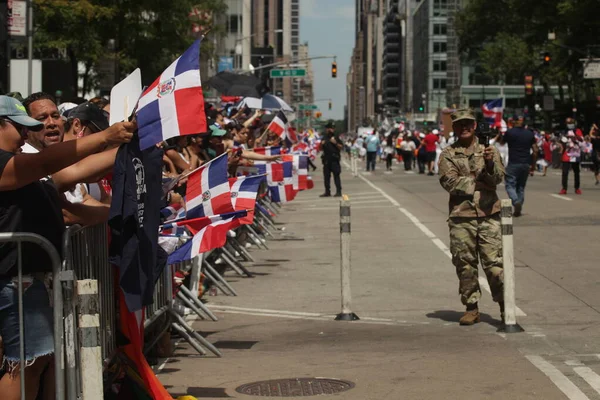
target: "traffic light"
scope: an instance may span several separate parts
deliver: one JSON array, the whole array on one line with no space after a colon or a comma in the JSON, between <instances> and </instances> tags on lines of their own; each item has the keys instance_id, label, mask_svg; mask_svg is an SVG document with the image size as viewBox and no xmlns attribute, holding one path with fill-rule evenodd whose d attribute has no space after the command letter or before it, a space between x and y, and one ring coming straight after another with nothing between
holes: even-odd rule
<instances>
[{"instance_id":1,"label":"traffic light","mask_svg":"<svg viewBox=\"0 0 600 400\"><path fill-rule=\"evenodd\" d=\"M312 112L310 111L305 111L305 115L306 117L310 117L312 114Z\"/></svg>"},{"instance_id":2,"label":"traffic light","mask_svg":"<svg viewBox=\"0 0 600 400\"><path fill-rule=\"evenodd\" d=\"M331 72L332 78L336 78L337 76L337 63L335 62L333 62L331 68Z\"/></svg>"},{"instance_id":3,"label":"traffic light","mask_svg":"<svg viewBox=\"0 0 600 400\"><path fill-rule=\"evenodd\" d=\"M533 76L529 75L526 75L525 78L525 94L528 95L533 95L533 88L534 90L533 81Z\"/></svg>"},{"instance_id":4,"label":"traffic light","mask_svg":"<svg viewBox=\"0 0 600 400\"><path fill-rule=\"evenodd\" d=\"M549 52L545 52L544 54L543 52L543 65L545 66L549 66L550 64L552 59L551 56Z\"/></svg>"},{"instance_id":5,"label":"traffic light","mask_svg":"<svg viewBox=\"0 0 600 400\"><path fill-rule=\"evenodd\" d=\"M328 109L331 110L332 108L332 103L330 100L328 104Z\"/></svg>"},{"instance_id":6,"label":"traffic light","mask_svg":"<svg viewBox=\"0 0 600 400\"><path fill-rule=\"evenodd\" d=\"M424 105L422 102L419 106L418 110L420 111L418 112L424 112Z\"/></svg>"},{"instance_id":7,"label":"traffic light","mask_svg":"<svg viewBox=\"0 0 600 400\"><path fill-rule=\"evenodd\" d=\"M322 114L321 112L316 112L315 115L317 119L320 118L321 118Z\"/></svg>"}]
</instances>

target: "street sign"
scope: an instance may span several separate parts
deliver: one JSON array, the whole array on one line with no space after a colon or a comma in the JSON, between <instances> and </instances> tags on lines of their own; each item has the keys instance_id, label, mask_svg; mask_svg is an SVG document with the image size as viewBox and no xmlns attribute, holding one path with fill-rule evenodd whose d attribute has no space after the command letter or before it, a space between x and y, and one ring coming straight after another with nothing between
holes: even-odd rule
<instances>
[{"instance_id":1,"label":"street sign","mask_svg":"<svg viewBox=\"0 0 600 400\"><path fill-rule=\"evenodd\" d=\"M317 110L318 108L318 106L313 104L300 104L299 107L300 110Z\"/></svg>"},{"instance_id":2,"label":"street sign","mask_svg":"<svg viewBox=\"0 0 600 400\"><path fill-rule=\"evenodd\" d=\"M592 59L590 60L586 60L586 62L584 62L584 68L583 77L586 79L600 79L600 59Z\"/></svg>"},{"instance_id":3,"label":"street sign","mask_svg":"<svg viewBox=\"0 0 600 400\"><path fill-rule=\"evenodd\" d=\"M274 69L270 71L270 77L273 78L294 77L302 77L306 76L306 69Z\"/></svg>"},{"instance_id":4,"label":"street sign","mask_svg":"<svg viewBox=\"0 0 600 400\"><path fill-rule=\"evenodd\" d=\"M27 28L26 24L27 12L27 1L8 0L7 7L7 16L8 32L11 37L26 37L26 32Z\"/></svg>"}]
</instances>

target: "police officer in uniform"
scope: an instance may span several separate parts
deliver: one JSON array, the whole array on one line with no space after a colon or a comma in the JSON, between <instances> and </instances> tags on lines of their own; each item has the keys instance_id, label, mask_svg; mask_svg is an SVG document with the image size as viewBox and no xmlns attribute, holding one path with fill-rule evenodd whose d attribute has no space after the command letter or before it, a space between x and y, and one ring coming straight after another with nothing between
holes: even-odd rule
<instances>
[{"instance_id":1,"label":"police officer in uniform","mask_svg":"<svg viewBox=\"0 0 600 400\"><path fill-rule=\"evenodd\" d=\"M335 126L333 122L329 122L326 126L326 131L321 143L325 191L326 192L319 197L330 197L331 195L330 182L332 172L336 189L335 197L341 197L341 181L340 177L341 171L340 161L341 157L341 151L343 148L343 144L340 138L335 135Z\"/></svg>"},{"instance_id":2,"label":"police officer in uniform","mask_svg":"<svg viewBox=\"0 0 600 400\"><path fill-rule=\"evenodd\" d=\"M498 150L493 146L486 147L479 142L475 134L476 124L473 112L469 109L460 109L451 114L453 131L457 141L444 149L440 156L439 166L440 182L443 188L450 193L449 210L450 251L459 281L459 292L462 302L466 307L466 311L459 321L461 325L472 325L480 321L478 305L481 294L478 279L478 265L480 260L492 293L493 300L499 303L502 319L504 319L502 243L500 214L501 206L496 190L498 184L504 180L505 171Z\"/></svg>"}]
</instances>

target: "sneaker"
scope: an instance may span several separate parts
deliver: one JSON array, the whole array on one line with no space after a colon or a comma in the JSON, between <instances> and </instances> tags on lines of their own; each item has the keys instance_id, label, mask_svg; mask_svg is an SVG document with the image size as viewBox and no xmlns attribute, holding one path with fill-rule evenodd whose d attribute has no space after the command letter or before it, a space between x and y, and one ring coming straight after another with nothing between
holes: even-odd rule
<instances>
[{"instance_id":1,"label":"sneaker","mask_svg":"<svg viewBox=\"0 0 600 400\"><path fill-rule=\"evenodd\" d=\"M582 193L581 189L576 189L575 192L577 195L581 195Z\"/></svg>"},{"instance_id":2,"label":"sneaker","mask_svg":"<svg viewBox=\"0 0 600 400\"><path fill-rule=\"evenodd\" d=\"M472 325L476 323L480 322L480 314L477 308L473 310L470 310L466 311L460 319L459 322L460 325Z\"/></svg>"},{"instance_id":3,"label":"sneaker","mask_svg":"<svg viewBox=\"0 0 600 400\"><path fill-rule=\"evenodd\" d=\"M567 190L566 189L562 189L559 193L561 195L565 195L567 194Z\"/></svg>"},{"instance_id":4,"label":"sneaker","mask_svg":"<svg viewBox=\"0 0 600 400\"><path fill-rule=\"evenodd\" d=\"M434 173L432 172L430 172L426 175L430 176L434 176Z\"/></svg>"},{"instance_id":5,"label":"sneaker","mask_svg":"<svg viewBox=\"0 0 600 400\"><path fill-rule=\"evenodd\" d=\"M341 193L337 193L332 197L342 197L342 194Z\"/></svg>"},{"instance_id":6,"label":"sneaker","mask_svg":"<svg viewBox=\"0 0 600 400\"><path fill-rule=\"evenodd\" d=\"M319 196L319 197L323 198L324 197L331 197L331 194L329 193L325 193Z\"/></svg>"}]
</instances>

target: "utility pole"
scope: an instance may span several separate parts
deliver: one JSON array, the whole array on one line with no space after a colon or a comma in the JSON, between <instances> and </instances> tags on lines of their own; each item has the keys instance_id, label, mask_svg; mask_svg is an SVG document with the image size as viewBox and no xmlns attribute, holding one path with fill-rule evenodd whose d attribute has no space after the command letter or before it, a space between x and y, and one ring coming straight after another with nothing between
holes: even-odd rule
<instances>
[{"instance_id":1,"label":"utility pole","mask_svg":"<svg viewBox=\"0 0 600 400\"><path fill-rule=\"evenodd\" d=\"M33 0L27 0L27 25L26 32L27 30L28 52L28 76L27 80L28 84L27 89L28 87L28 96L32 94L32 85L33 73L32 69L33 63L33 4Z\"/></svg>"}]
</instances>

